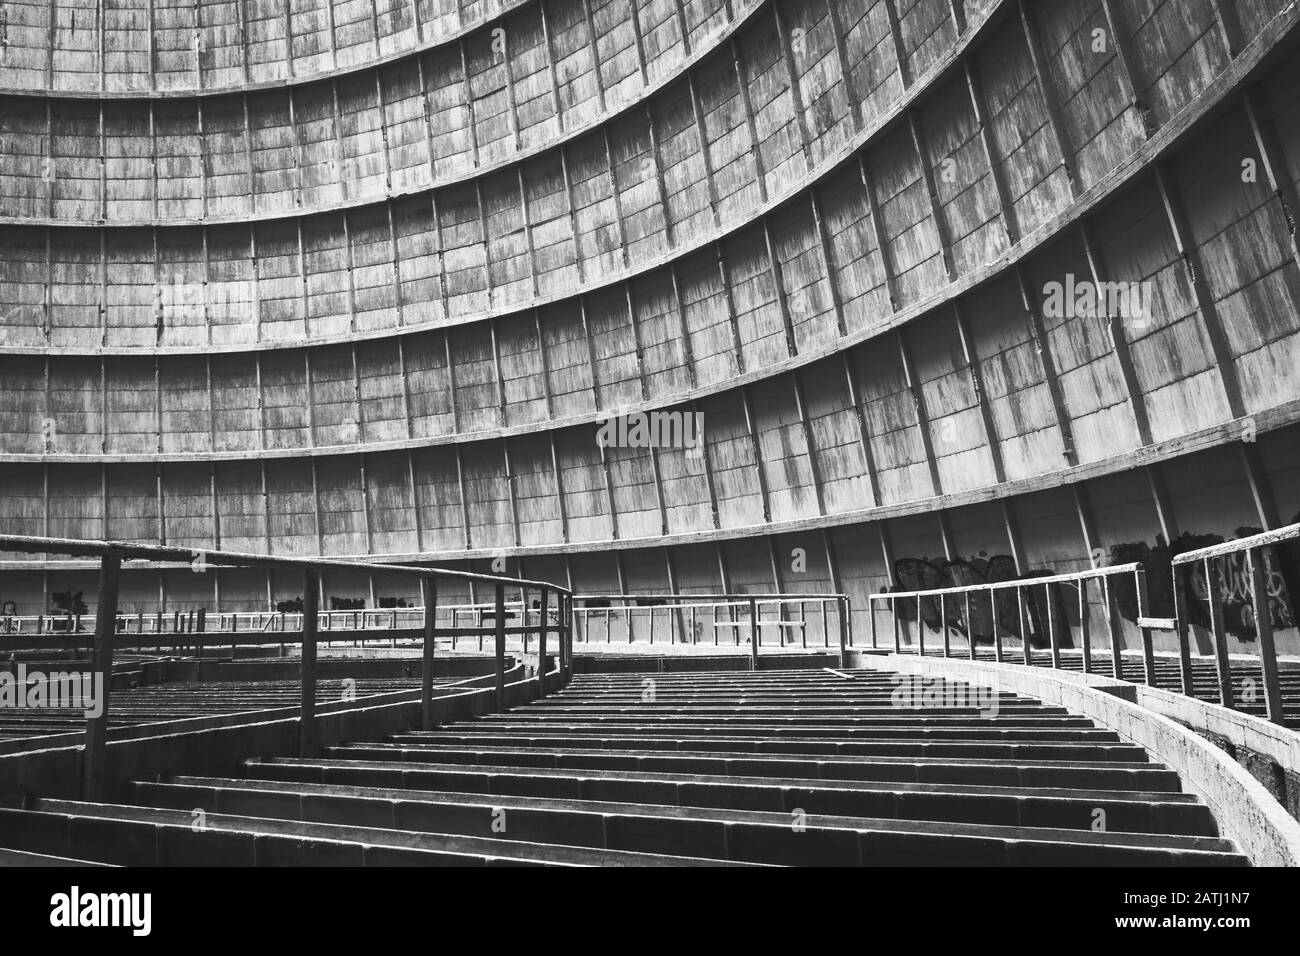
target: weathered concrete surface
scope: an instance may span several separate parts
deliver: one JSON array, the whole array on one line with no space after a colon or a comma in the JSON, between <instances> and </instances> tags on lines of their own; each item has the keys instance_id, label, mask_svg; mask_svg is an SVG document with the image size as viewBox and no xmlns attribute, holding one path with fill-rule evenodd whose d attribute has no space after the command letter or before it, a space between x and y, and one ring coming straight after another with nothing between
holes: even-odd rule
<instances>
[{"instance_id":1,"label":"weathered concrete surface","mask_svg":"<svg viewBox=\"0 0 1300 956\"><path fill-rule=\"evenodd\" d=\"M1138 703L1136 686L1110 678L1014 665L901 655L853 655L851 660L857 667L968 679L1005 691L1010 691L1062 706L1089 717L1145 749L1177 773L1188 791L1197 794L1211 809L1223 835L1234 841L1256 866L1300 866L1300 823L1244 768L1217 747L1187 727Z\"/></svg>"}]
</instances>

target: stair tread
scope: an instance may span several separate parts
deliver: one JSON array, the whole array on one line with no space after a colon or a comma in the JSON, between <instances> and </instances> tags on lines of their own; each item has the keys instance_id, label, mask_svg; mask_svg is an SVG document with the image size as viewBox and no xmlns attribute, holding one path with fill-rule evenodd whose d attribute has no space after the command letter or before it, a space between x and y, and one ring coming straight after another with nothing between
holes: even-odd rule
<instances>
[{"instance_id":1,"label":"stair tread","mask_svg":"<svg viewBox=\"0 0 1300 956\"><path fill-rule=\"evenodd\" d=\"M733 823L759 823L789 829L792 819L790 813L767 811L590 800L575 800L509 795L487 795L334 784L279 781L252 781L241 778L179 777L145 786L238 791L270 791L308 796L324 796L370 800L383 803L404 802L578 813L608 816L621 815L658 817L663 819ZM899 820L895 819L809 814L810 825L834 829L877 830L898 833L946 833L1030 841L1055 841L1066 840L1097 845L1139 846L1198 849L1222 852L1232 851L1230 842L1221 838L1178 834L1156 834L1005 826L994 824Z\"/></svg>"}]
</instances>

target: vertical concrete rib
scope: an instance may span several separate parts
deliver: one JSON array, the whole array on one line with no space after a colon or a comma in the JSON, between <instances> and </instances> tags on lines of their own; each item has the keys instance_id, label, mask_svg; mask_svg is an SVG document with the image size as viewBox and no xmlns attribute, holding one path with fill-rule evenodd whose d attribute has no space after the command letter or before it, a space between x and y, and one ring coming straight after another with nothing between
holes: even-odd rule
<instances>
[{"instance_id":1,"label":"vertical concrete rib","mask_svg":"<svg viewBox=\"0 0 1300 956\"><path fill-rule=\"evenodd\" d=\"M859 153L857 167L860 181L862 185L868 208L872 234L880 258L886 291L892 311L897 311L899 305L897 296L896 271L890 245L886 235L872 176L868 171L864 153Z\"/></svg>"},{"instance_id":2,"label":"vertical concrete rib","mask_svg":"<svg viewBox=\"0 0 1300 956\"><path fill-rule=\"evenodd\" d=\"M1044 66L1045 59L1038 30L1027 0L1016 0L1019 16L1036 83L1045 104L1047 125L1057 148L1061 166L1065 173L1072 198L1077 197L1079 187L1074 170L1074 152L1061 116L1059 96Z\"/></svg>"},{"instance_id":3,"label":"vertical concrete rib","mask_svg":"<svg viewBox=\"0 0 1300 956\"><path fill-rule=\"evenodd\" d=\"M990 178L994 186L1008 243L1013 245L1020 240L1020 228L1003 169L997 161L995 147L989 127L981 84L968 56L963 61L964 73L968 92Z\"/></svg>"},{"instance_id":4,"label":"vertical concrete rib","mask_svg":"<svg viewBox=\"0 0 1300 956\"><path fill-rule=\"evenodd\" d=\"M762 216L761 221L768 263L776 295L783 326L787 356L794 357L798 351L792 319L789 309L781 266L775 251L768 216Z\"/></svg>"},{"instance_id":5,"label":"vertical concrete rib","mask_svg":"<svg viewBox=\"0 0 1300 956\"><path fill-rule=\"evenodd\" d=\"M1124 92L1139 120L1147 139L1156 131L1158 125L1150 108L1141 97L1143 89L1133 56L1129 36L1125 32L1114 5L1114 0L1100 0L1109 35L1113 43L1115 55L1118 62Z\"/></svg>"},{"instance_id":6,"label":"vertical concrete rib","mask_svg":"<svg viewBox=\"0 0 1300 956\"><path fill-rule=\"evenodd\" d=\"M1241 388L1233 354L1212 292L1208 287L1206 279L1207 272L1202 261L1199 248L1191 234L1176 184L1166 170L1162 161L1153 165L1156 183L1176 248L1184 263L1186 277L1202 317L1206 334L1211 346L1229 408L1234 418L1243 416L1245 411Z\"/></svg>"},{"instance_id":7,"label":"vertical concrete rib","mask_svg":"<svg viewBox=\"0 0 1300 956\"><path fill-rule=\"evenodd\" d=\"M896 62L901 85L905 92L911 85L912 81L910 65L903 45L899 17L897 10L897 0L882 0L886 11L890 38Z\"/></svg>"},{"instance_id":8,"label":"vertical concrete rib","mask_svg":"<svg viewBox=\"0 0 1300 956\"><path fill-rule=\"evenodd\" d=\"M802 381L798 370L793 370L790 375L797 413L807 453L818 515L825 515L826 511L823 480L811 423L808 416Z\"/></svg>"},{"instance_id":9,"label":"vertical concrete rib","mask_svg":"<svg viewBox=\"0 0 1300 956\"><path fill-rule=\"evenodd\" d=\"M906 327L900 327L895 332L900 360L906 385L912 400L932 485L932 495L937 496L942 494L942 482L930 430L930 420L927 409L923 390L916 377L910 349L908 344Z\"/></svg>"},{"instance_id":10,"label":"vertical concrete rib","mask_svg":"<svg viewBox=\"0 0 1300 956\"><path fill-rule=\"evenodd\" d=\"M1300 267L1300 243L1297 238L1297 218L1300 214L1300 199L1294 181L1290 175L1274 121L1261 108L1260 101L1261 95L1254 86L1246 85L1242 91L1243 106L1268 183L1278 202L1286 224L1293 261Z\"/></svg>"},{"instance_id":11,"label":"vertical concrete rib","mask_svg":"<svg viewBox=\"0 0 1300 956\"><path fill-rule=\"evenodd\" d=\"M760 439L755 426L749 389L743 384L740 388L745 423L755 463L756 472L762 507L764 523L770 523L771 519L769 488L762 455Z\"/></svg>"},{"instance_id":12,"label":"vertical concrete rib","mask_svg":"<svg viewBox=\"0 0 1300 956\"><path fill-rule=\"evenodd\" d=\"M773 0L771 7L780 46L796 122L799 133L800 145L805 163L805 170L811 171L814 165L811 153L810 142L811 138L808 127L805 108L788 27L784 19L779 0Z\"/></svg>"},{"instance_id":13,"label":"vertical concrete rib","mask_svg":"<svg viewBox=\"0 0 1300 956\"><path fill-rule=\"evenodd\" d=\"M766 180L766 173L757 135L753 108L749 92L749 88L737 42L733 36L730 42L730 50L737 81L739 96L741 100L743 115L750 144L750 152L755 166L757 186L761 204L765 204L768 199Z\"/></svg>"},{"instance_id":14,"label":"vertical concrete rib","mask_svg":"<svg viewBox=\"0 0 1300 956\"><path fill-rule=\"evenodd\" d=\"M720 216L719 202L712 159L710 153L706 124L694 77L694 71L687 71L688 95L691 102L694 123L697 134L697 142L705 175L708 198L715 228L720 228L722 224Z\"/></svg>"},{"instance_id":15,"label":"vertical concrete rib","mask_svg":"<svg viewBox=\"0 0 1300 956\"><path fill-rule=\"evenodd\" d=\"M930 157L928 153L926 141L914 110L910 108L907 112L908 127L923 178L932 220L936 231L945 274L950 283L955 277L953 260L951 235L940 203Z\"/></svg>"},{"instance_id":16,"label":"vertical concrete rib","mask_svg":"<svg viewBox=\"0 0 1300 956\"><path fill-rule=\"evenodd\" d=\"M861 392L850 353L842 352L840 356L845 378L850 403L856 420L857 432L871 495L871 507L878 507L882 505L877 468L862 404Z\"/></svg>"},{"instance_id":17,"label":"vertical concrete rib","mask_svg":"<svg viewBox=\"0 0 1300 956\"><path fill-rule=\"evenodd\" d=\"M971 388L978 405L986 442L992 462L996 483L1001 484L1007 479L1001 446L997 433L991 407L988 400L978 354L975 348L968 318L959 299L954 299L952 305L953 316L963 355L967 365Z\"/></svg>"},{"instance_id":18,"label":"vertical concrete rib","mask_svg":"<svg viewBox=\"0 0 1300 956\"><path fill-rule=\"evenodd\" d=\"M1032 291L1032 280L1025 265L1021 264L1013 268L1017 286L1034 350L1039 359L1051 400L1056 424L1062 443L1063 454L1067 465L1077 465L1078 459L1071 422L1065 403L1055 360L1047 338L1036 297Z\"/></svg>"},{"instance_id":19,"label":"vertical concrete rib","mask_svg":"<svg viewBox=\"0 0 1300 956\"><path fill-rule=\"evenodd\" d=\"M1140 384L1132 358L1124 324L1127 317L1107 313L1104 317L1108 334L1125 384L1125 389L1134 418L1140 445L1151 445L1152 437L1149 418ZM1102 252L1095 240L1089 223L1081 220L1079 230L1093 283L1098 287L1105 281L1106 269Z\"/></svg>"}]
</instances>

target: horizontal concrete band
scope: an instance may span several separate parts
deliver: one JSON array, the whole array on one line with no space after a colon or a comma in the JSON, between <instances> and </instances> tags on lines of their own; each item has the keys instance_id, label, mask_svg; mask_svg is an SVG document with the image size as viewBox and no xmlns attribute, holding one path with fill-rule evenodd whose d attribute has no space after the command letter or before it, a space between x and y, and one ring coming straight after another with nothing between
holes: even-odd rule
<instances>
[{"instance_id":1,"label":"horizontal concrete band","mask_svg":"<svg viewBox=\"0 0 1300 956\"><path fill-rule=\"evenodd\" d=\"M712 468L699 465L693 481L680 481L671 525L663 521L655 497L645 495L652 456L622 455L624 463L641 461L623 473L640 481L602 480L600 460L590 461L551 488L551 495L516 499L517 518L494 510L495 522L474 519L511 486L505 466L478 485L489 490L483 499L453 497L463 478L460 459L442 462L436 472L400 460L382 472L360 465L356 471L331 472L334 494L319 494L319 474L313 466L298 470L295 487L311 487L313 473L318 478L308 510L317 520L290 537L273 531L280 506L263 503L263 488L280 493L263 479L266 463L231 470L232 486L223 481L226 470L190 476L182 486L160 485L155 474L136 473L134 500L165 503L160 509L124 510L120 522L101 513L54 518L55 500L41 489L58 489L58 500L120 497L105 480L110 472L96 466L77 479L62 465L33 466L25 473L14 465L3 488L23 507L11 507L7 527L17 533L39 535L57 524L62 534L89 539L116 539L202 549L218 546L252 552L396 562L442 562L536 555L587 555L596 550L650 548L813 532L964 508L1060 488L1084 490L1086 482L1221 449L1224 462L1238 458L1244 443L1277 432L1280 445L1300 418L1300 402L1290 402L1278 409L1094 460L988 486L944 491L919 464L908 467L907 479L890 498L863 508L865 478L860 475L836 498L843 506L812 508L820 484L810 483L800 495L787 494L782 508L774 508L766 478L759 475L781 464L749 459L749 478L733 465L731 477L746 481L747 491L711 501L706 479ZM96 567L95 562L18 556L0 551L0 569ZM190 489L184 498L206 503L189 514L167 506L174 486ZM252 519L257 536L220 531L220 523L238 514ZM351 531L326 533L324 514L355 516ZM434 488L452 489L452 499L434 503ZM400 505L376 508L373 503L392 494ZM572 493L574 474L584 475L581 494ZM575 501L583 503L581 523L575 516ZM543 538L531 528L554 529Z\"/></svg>"},{"instance_id":2,"label":"horizontal concrete band","mask_svg":"<svg viewBox=\"0 0 1300 956\"><path fill-rule=\"evenodd\" d=\"M1138 703L1137 686L1105 677L1002 664L888 654L876 655L852 652L853 665L872 669L966 680L1025 695L1085 715L1146 750L1177 773L1187 790L1199 796L1210 808L1224 836L1234 841L1255 866L1300 866L1300 826L1252 775L1216 746L1183 725Z\"/></svg>"}]
</instances>

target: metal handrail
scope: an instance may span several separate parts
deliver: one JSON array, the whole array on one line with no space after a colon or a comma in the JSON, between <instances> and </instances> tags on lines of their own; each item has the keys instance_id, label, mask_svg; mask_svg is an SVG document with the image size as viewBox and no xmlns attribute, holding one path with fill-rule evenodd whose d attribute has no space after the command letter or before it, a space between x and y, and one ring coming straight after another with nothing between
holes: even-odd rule
<instances>
[{"instance_id":1,"label":"metal handrail","mask_svg":"<svg viewBox=\"0 0 1300 956\"><path fill-rule=\"evenodd\" d=\"M1242 538L1223 542L1203 548L1182 553L1174 557L1171 563L1176 566L1223 556L1245 550L1252 550L1260 547L1278 544L1288 540L1300 538L1300 522Z\"/></svg>"},{"instance_id":2,"label":"metal handrail","mask_svg":"<svg viewBox=\"0 0 1300 956\"><path fill-rule=\"evenodd\" d=\"M583 603L572 608L576 640L592 642L590 623L593 616L605 618L605 643L612 643L612 618L616 614L625 618L629 644L636 642L632 615L648 616L648 642L654 645L656 611L669 611L669 644L676 643L676 631L682 634L681 644L698 644L698 609L711 610L715 647L719 644L718 630L731 629L735 646L740 646L740 631L747 627L750 634L751 667L757 669L762 630L775 628L781 632L781 647L785 646L784 631L798 630L802 647L807 647L806 605L813 604L820 606L824 647L830 647L829 605L835 605L839 634L839 656L842 667L846 662L848 649L852 644L849 597L842 593L727 593L715 595L683 594L580 594L579 599ZM777 620L762 620L761 609L776 606ZM798 619L786 618L786 608L798 605ZM736 620L737 609L747 610L747 621ZM719 621L719 611L727 611L727 620ZM689 612L689 625L683 612Z\"/></svg>"},{"instance_id":3,"label":"metal handrail","mask_svg":"<svg viewBox=\"0 0 1300 956\"><path fill-rule=\"evenodd\" d=\"M913 591L891 591L868 594L867 601L873 648L877 646L876 602L888 603L893 620L895 652L901 651L899 601L917 600L918 653L925 654L925 624L919 603L925 599L938 599L944 657L949 656L948 598L963 598L970 658L975 659L975 641L970 633L971 595L987 591L992 605L994 591L1015 590L1025 664L1031 663L1031 652L1025 616L1025 593L1039 587L1077 583L1084 671L1091 672L1091 634L1086 608L1088 583L1100 579L1109 631L1114 676L1123 680L1122 629L1112 580L1132 574L1137 603L1136 623L1141 633L1144 672L1147 685L1156 685L1152 630L1176 631L1181 691L1193 696L1194 686L1190 642L1190 570L1199 564L1204 570L1209 617L1220 703L1231 709L1238 709L1232 679L1222 596L1220 559L1244 553L1250 584L1251 606L1258 642L1267 719L1282 725L1285 720L1278 656L1268 595L1269 566L1265 549L1300 538L1300 522L1288 526L1178 554L1171 559L1174 617L1158 618L1148 615L1147 569L1139 562L1112 565L1079 572ZM1062 666L1054 618L1054 601L1046 601L1048 630L1053 668ZM995 659L1003 662L1004 658L996 606L991 607Z\"/></svg>"},{"instance_id":4,"label":"metal handrail","mask_svg":"<svg viewBox=\"0 0 1300 956\"><path fill-rule=\"evenodd\" d=\"M327 570L395 572L427 577L432 572L436 577L568 593L569 589L553 583L491 574L421 566L407 563L385 563L336 558L301 558L200 548L196 549L110 540L103 541L0 534L0 550L39 554L62 554L83 557L101 557L110 552L116 553L121 561L141 560L150 562L195 565L196 561L221 566L287 568L321 571Z\"/></svg>"},{"instance_id":5,"label":"metal handrail","mask_svg":"<svg viewBox=\"0 0 1300 956\"><path fill-rule=\"evenodd\" d=\"M875 602L888 602L893 623L895 653L901 652L901 630L897 604L912 598L917 602L918 653L925 654L925 625L920 603L926 599L938 599L944 657L951 657L948 598L960 596L966 624L969 659L975 660L976 655L972 624L971 596L988 591L995 660L1003 663L1005 659L994 591L1014 590L1024 663L1029 665L1032 660L1024 593L1042 587L1046 593L1047 627L1052 666L1061 667L1061 648L1050 591L1052 585L1073 584L1078 585L1078 605L1081 624L1082 661L1085 673L1092 673L1091 633L1086 612L1088 585L1097 580L1102 588L1108 625L1113 675L1124 680L1122 653L1122 628L1112 579L1132 574L1137 597L1138 617L1142 638L1143 665L1147 683L1154 683L1155 665L1152 633L1155 623L1146 617L1147 597L1146 572L1141 563L1126 563L1061 574L922 590L877 592L867 595L867 610L873 648L878 647Z\"/></svg>"},{"instance_id":6,"label":"metal handrail","mask_svg":"<svg viewBox=\"0 0 1300 956\"><path fill-rule=\"evenodd\" d=\"M1258 643L1266 711L1269 721L1284 724L1284 705L1268 590L1268 555L1263 549L1300 538L1300 522L1246 537L1182 553L1172 558L1171 569L1176 612L1181 677L1185 693L1190 693L1191 677L1188 616L1191 606L1189 582L1191 568L1199 563L1203 568L1206 586L1205 598L1210 610L1210 624L1220 701L1227 707L1236 708L1236 695L1231 678L1227 639L1221 596L1219 559L1244 552L1249 570L1251 606Z\"/></svg>"},{"instance_id":7,"label":"metal handrail","mask_svg":"<svg viewBox=\"0 0 1300 956\"><path fill-rule=\"evenodd\" d=\"M421 695L421 724L426 729L433 727L433 662L437 635L448 631L437 627L437 582L442 578L490 583L494 591L492 632L495 638L495 705L499 711L505 703L506 588L540 592L540 610L536 626L538 641L538 693L545 694L548 631L555 631L559 644L558 662L562 678L572 674L572 592L567 588L546 582L437 568L321 558L298 558L203 549L189 549L115 541L94 541L30 536L0 535L0 550L39 554L64 554L101 559L95 619L91 671L104 676L98 715L88 717L81 789L87 799L99 799L103 789L113 654L117 635L119 581L123 562L134 560L187 564L199 571L208 566L258 567L301 570L304 576L301 621L301 690L299 754L313 757L317 751L316 702L316 657L320 619L320 574L328 569L406 574L419 579L423 606L434 611L424 614ZM262 643L257 633L223 635L221 644ZM558 618L552 625L549 611L551 594L555 595ZM527 633L526 626L509 630Z\"/></svg>"}]
</instances>

